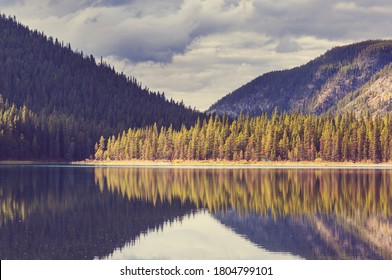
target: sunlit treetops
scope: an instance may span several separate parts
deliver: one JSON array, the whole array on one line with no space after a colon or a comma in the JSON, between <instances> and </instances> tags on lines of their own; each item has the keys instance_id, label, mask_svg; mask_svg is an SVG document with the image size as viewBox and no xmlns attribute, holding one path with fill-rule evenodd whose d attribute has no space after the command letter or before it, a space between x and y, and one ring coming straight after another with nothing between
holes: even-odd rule
<instances>
[{"instance_id":1,"label":"sunlit treetops","mask_svg":"<svg viewBox=\"0 0 392 280\"><path fill-rule=\"evenodd\" d=\"M130 129L107 139L102 136L95 146L94 159L99 160L130 160L134 159L151 160L219 160L238 161L243 160L255 162L260 161L313 161L318 160L338 162L350 161L355 162L371 161L376 163L381 162L387 162L391 160L392 138L392 115L386 115L382 117L372 117L368 115L355 116L354 112L336 116L330 114L321 116L281 113L276 110L269 118L267 114L254 118L241 114L238 118L231 122L225 117L211 116L208 120L200 121L188 129L184 125L179 131L170 126L159 129L156 125L138 129Z\"/></svg>"}]
</instances>

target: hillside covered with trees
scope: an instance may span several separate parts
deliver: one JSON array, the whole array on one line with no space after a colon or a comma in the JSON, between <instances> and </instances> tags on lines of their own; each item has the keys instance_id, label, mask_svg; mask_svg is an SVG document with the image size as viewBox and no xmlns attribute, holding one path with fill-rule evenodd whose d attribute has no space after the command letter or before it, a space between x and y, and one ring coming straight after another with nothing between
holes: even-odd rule
<instances>
[{"instance_id":1,"label":"hillside covered with trees","mask_svg":"<svg viewBox=\"0 0 392 280\"><path fill-rule=\"evenodd\" d=\"M259 161L268 160L313 161L317 159L336 162L345 161L357 162L361 161L386 162L392 160L392 114L373 118L370 114L358 116L352 113L334 116L330 114L322 116L280 113L276 109L270 118L265 112L262 116L251 118L242 114L235 120L230 123L226 117L211 116L208 120L200 121L188 129L184 126L179 130L163 127L159 130L156 125L138 129L130 129L107 139L102 136L99 142L95 146L95 160L126 160L133 159L156 160L235 160Z\"/></svg>"},{"instance_id":2,"label":"hillside covered with trees","mask_svg":"<svg viewBox=\"0 0 392 280\"><path fill-rule=\"evenodd\" d=\"M71 46L35 30L31 30L19 23L13 18L0 15L0 93L1 97L0 110L0 159L51 159L61 160L82 159L92 154L94 144L101 134L107 136L132 127L142 127L156 123L158 127L172 125L176 128L180 128L182 124L189 126L195 123L198 117L203 118L203 114L172 100L167 100L164 93L153 92L143 87L136 79L117 72L103 61L97 61L93 56L72 50Z\"/></svg>"}]
</instances>

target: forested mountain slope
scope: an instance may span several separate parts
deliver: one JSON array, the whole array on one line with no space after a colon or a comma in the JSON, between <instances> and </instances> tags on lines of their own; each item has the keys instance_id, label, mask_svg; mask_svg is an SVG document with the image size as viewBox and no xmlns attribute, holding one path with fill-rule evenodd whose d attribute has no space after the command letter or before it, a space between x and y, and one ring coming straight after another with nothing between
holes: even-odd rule
<instances>
[{"instance_id":1,"label":"forested mountain slope","mask_svg":"<svg viewBox=\"0 0 392 280\"><path fill-rule=\"evenodd\" d=\"M272 112L276 106L282 111L321 114L331 109L336 111L335 105L348 95L358 97L361 102L357 102L357 106L343 108L342 104L338 106L344 111L352 108L369 110L377 114L391 111L391 107L387 105L391 97L383 95L392 90L391 83L386 83L381 86L377 86L377 90L372 91L373 99L359 98L361 91L357 91L367 83L371 84L377 81L380 85L379 72L383 71L390 77L391 73L392 53L392 40L378 40L374 41L366 41L332 49L321 56L304 65L288 70L267 73L257 78L226 96L210 107L209 112L215 112L219 114L225 113L231 116L237 116L241 111L253 115L259 115L263 112Z\"/></svg>"},{"instance_id":2,"label":"forested mountain slope","mask_svg":"<svg viewBox=\"0 0 392 280\"><path fill-rule=\"evenodd\" d=\"M80 52L73 51L69 45L47 36L37 31L32 31L12 18L0 14L0 93L2 101L0 108L0 159L16 158L21 159L79 159L84 158L91 154L95 143L101 134L107 135L119 132L130 127L140 127L157 123L158 127L172 124L174 128L180 128L181 124L192 125L202 114L172 100L168 101L163 94L153 92L141 86L135 79L116 72L113 68L101 61L97 62L93 56L87 56ZM34 116L28 126L24 122L22 130L17 124L19 120L13 117L23 110ZM14 149L23 146L26 151ZM10 108L4 108L7 100ZM6 110L9 115L3 115Z\"/></svg>"}]
</instances>

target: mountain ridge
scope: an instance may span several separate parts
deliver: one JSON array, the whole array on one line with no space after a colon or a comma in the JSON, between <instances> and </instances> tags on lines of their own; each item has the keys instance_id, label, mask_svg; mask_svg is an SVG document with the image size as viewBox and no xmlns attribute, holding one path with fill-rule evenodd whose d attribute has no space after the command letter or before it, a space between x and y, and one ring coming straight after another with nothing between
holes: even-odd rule
<instances>
[{"instance_id":1,"label":"mountain ridge","mask_svg":"<svg viewBox=\"0 0 392 280\"><path fill-rule=\"evenodd\" d=\"M344 46L336 47L303 65L286 70L274 71L265 73L220 99L206 111L210 113L225 114L235 118L240 112L248 113L252 116L260 115L264 112L272 113L275 107L282 111L307 113L320 115L330 110L335 111L333 108L339 101L350 93L357 90L370 81L373 76L384 69L388 64L392 63L392 40L369 40Z\"/></svg>"}]
</instances>

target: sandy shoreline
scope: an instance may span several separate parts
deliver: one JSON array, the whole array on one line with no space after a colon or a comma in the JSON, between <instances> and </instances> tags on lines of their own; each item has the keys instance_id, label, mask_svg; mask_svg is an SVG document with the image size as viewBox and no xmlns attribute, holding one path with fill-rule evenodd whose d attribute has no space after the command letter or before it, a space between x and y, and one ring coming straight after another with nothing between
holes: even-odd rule
<instances>
[{"instance_id":1,"label":"sandy shoreline","mask_svg":"<svg viewBox=\"0 0 392 280\"><path fill-rule=\"evenodd\" d=\"M356 168L392 168L392 163L383 163L377 164L369 162L362 162L358 163L348 162L312 162L308 161L296 162L283 161L267 162L258 162L236 161L184 161L180 160L170 161L159 161L137 160L113 161L99 161L87 160L85 161L72 162L72 164L84 165L107 166L160 166L164 167L177 166L192 167L190 166L203 167L237 167L241 168L245 167L260 168L278 168L282 167L315 168Z\"/></svg>"},{"instance_id":2,"label":"sandy shoreline","mask_svg":"<svg viewBox=\"0 0 392 280\"><path fill-rule=\"evenodd\" d=\"M295 162L285 161L263 162L231 161L192 161L184 160L164 161L160 160L154 161L146 160L102 161L89 160L69 162L32 161L24 161L8 160L6 161L0 161L0 164L5 165L20 165L24 164L29 165L29 164L44 165L74 165L97 166L118 166L127 167L125 166L134 167L140 166L163 167L230 167L243 168L379 168L392 169L392 162L386 163L358 162L355 163L351 162L337 162L305 161Z\"/></svg>"}]
</instances>

